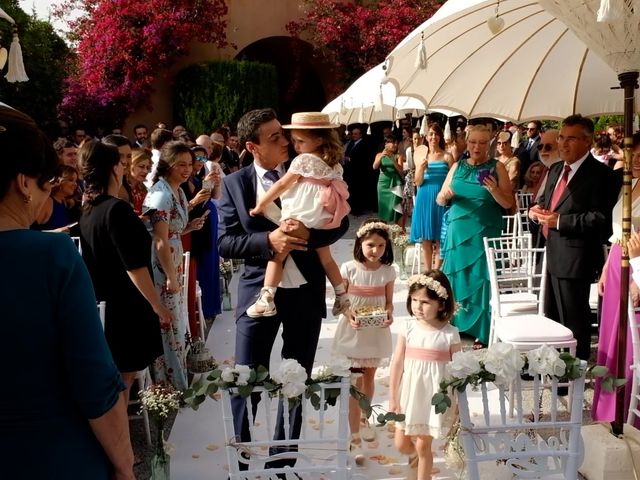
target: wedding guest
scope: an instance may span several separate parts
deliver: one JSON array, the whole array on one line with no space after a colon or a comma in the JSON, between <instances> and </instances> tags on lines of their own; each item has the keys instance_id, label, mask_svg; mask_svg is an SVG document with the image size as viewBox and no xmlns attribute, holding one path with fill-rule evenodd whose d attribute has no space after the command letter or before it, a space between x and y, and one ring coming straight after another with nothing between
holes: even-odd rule
<instances>
[{"instance_id":1,"label":"wedding guest","mask_svg":"<svg viewBox=\"0 0 640 480\"><path fill-rule=\"evenodd\" d=\"M0 149L3 153L0 175L0 261L7 274L0 277L0 298L3 332L8 340L0 351L0 362L13 367L5 369L2 382L5 394L0 402L0 445L3 479L48 479L135 480L123 383L104 336L89 275L72 241L65 235L38 232L28 229L50 194L49 180L54 174L58 160L50 142L29 117L7 106L0 105Z\"/></svg>"},{"instance_id":2,"label":"wedding guest","mask_svg":"<svg viewBox=\"0 0 640 480\"><path fill-rule=\"evenodd\" d=\"M39 230L69 233L70 227L78 218L78 210L73 208L75 204L73 199L77 188L78 172L74 167L63 165L58 167L57 172L50 183L51 185L51 193L49 198L45 202L36 219L36 223L34 227Z\"/></svg>"},{"instance_id":3,"label":"wedding guest","mask_svg":"<svg viewBox=\"0 0 640 480\"><path fill-rule=\"evenodd\" d=\"M455 315L452 323L462 332L468 333L476 337L474 348L480 348L488 342L490 326L490 290L488 268L484 252L483 237L495 237L500 236L502 222L502 209L511 209L515 201L510 181L504 166L494 158L489 158L490 131L483 126L472 126L469 131L467 145L470 155L468 159L463 158L451 167L436 200L441 206L450 203L449 220L444 249L446 253L443 270L451 282L456 300L461 303L461 308Z\"/></svg>"},{"instance_id":4,"label":"wedding guest","mask_svg":"<svg viewBox=\"0 0 640 480\"><path fill-rule=\"evenodd\" d=\"M126 172L120 189L118 195L119 198L127 202L132 206L135 213L139 216L143 214L142 209L143 203L148 191L144 183L151 168L151 155L149 151L145 149L137 148L132 150L130 167Z\"/></svg>"},{"instance_id":5,"label":"wedding guest","mask_svg":"<svg viewBox=\"0 0 640 480\"><path fill-rule=\"evenodd\" d=\"M613 234L609 239L612 245L598 282L598 291L603 297L598 339L597 364L605 366L613 373L617 367L617 358L620 353L617 342L620 317L620 294L622 243L622 194L620 194L618 201L612 210L612 228ZM640 133L636 133L633 137L632 152L632 166L631 219L634 232L640 231ZM597 380L595 385L593 401L592 414L594 420L609 422L615 420L616 408L616 392L606 392L601 389L601 381ZM633 267L637 265L637 260L632 263L631 273L633 277L630 282L629 290L634 307L640 306L640 290L635 280L639 272ZM627 332L627 345L624 353L627 365L631 365L633 361L633 353L631 332ZM627 389L624 402L624 412L628 411L631 391ZM631 384L632 371L628 369L624 376L627 380L627 385Z\"/></svg>"},{"instance_id":6,"label":"wedding guest","mask_svg":"<svg viewBox=\"0 0 640 480\"><path fill-rule=\"evenodd\" d=\"M98 301L106 301L105 333L110 349L127 388L126 397L138 371L143 370L162 354L162 345L160 335L160 323L165 328L169 327L172 315L162 303L153 283L151 267L151 239L143 224L127 203L117 198L126 166L115 147L92 140L84 143L79 152L86 184L85 203L80 221L80 233L83 257L90 273Z\"/></svg>"},{"instance_id":7,"label":"wedding guest","mask_svg":"<svg viewBox=\"0 0 640 480\"><path fill-rule=\"evenodd\" d=\"M150 216L153 237L152 264L155 284L164 305L171 311L173 316L171 327L162 331L164 354L154 362L155 381L171 383L178 390L187 389L186 353L185 338L187 322L183 284L183 249L180 236L203 227L204 221L202 217L189 221L189 203L180 185L190 177L192 168L193 154L186 144L174 141L166 144L161 151L153 183L144 202L143 209L152 209Z\"/></svg>"}]
</instances>

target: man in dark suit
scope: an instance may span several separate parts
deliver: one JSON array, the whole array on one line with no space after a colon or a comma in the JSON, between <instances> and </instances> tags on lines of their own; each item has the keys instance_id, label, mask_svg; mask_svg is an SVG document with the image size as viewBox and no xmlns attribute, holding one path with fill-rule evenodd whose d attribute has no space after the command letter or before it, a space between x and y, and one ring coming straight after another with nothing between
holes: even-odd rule
<instances>
[{"instance_id":1,"label":"man in dark suit","mask_svg":"<svg viewBox=\"0 0 640 480\"><path fill-rule=\"evenodd\" d=\"M538 159L538 152L537 147L540 142L542 126L542 122L536 120L528 123L527 128L527 135L528 139L522 143L514 153L520 159L520 178L521 186L524 185L524 175L530 165Z\"/></svg>"},{"instance_id":2,"label":"man in dark suit","mask_svg":"<svg viewBox=\"0 0 640 480\"><path fill-rule=\"evenodd\" d=\"M344 173L343 177L349 188L349 201L352 215L361 215L367 210L376 210L376 208L371 208L370 193L372 182L371 178L375 175L372 165L373 162L372 153L368 140L364 138L362 128L356 126L351 129L351 139L345 147Z\"/></svg>"},{"instance_id":3,"label":"man in dark suit","mask_svg":"<svg viewBox=\"0 0 640 480\"><path fill-rule=\"evenodd\" d=\"M611 233L611 213L618 193L616 180L611 169L596 160L589 152L592 143L594 127L592 121L579 115L572 115L564 120L558 136L558 149L561 161L551 166L544 190L537 204L530 209L529 216L535 222L539 222L546 240L547 256L547 292L545 304L546 315L571 329L577 341L577 357L588 361L590 354L590 322L589 289L603 263L602 246Z\"/></svg>"},{"instance_id":4,"label":"man in dark suit","mask_svg":"<svg viewBox=\"0 0 640 480\"><path fill-rule=\"evenodd\" d=\"M326 316L325 293L325 272L314 249L335 242L348 230L348 220L346 216L339 228L331 230L308 230L300 222L289 219L279 225L279 207L273 202L263 216L250 217L249 210L257 204L257 198L267 191L275 180L275 171L279 176L285 174L285 163L288 159L288 142L272 108L249 111L238 122L238 131L241 141L254 158L253 163L225 177L218 211L220 216L218 244L220 255L225 258L241 258L245 260L244 271L239 281L237 307L235 358L236 363L254 367L262 365L268 368L271 352L279 327L283 327L282 357L297 360L310 374L314 361L322 320ZM254 303L263 285L265 270L268 261L275 253L289 252L306 283L294 288L278 288L275 297L277 313L274 317L250 318L246 313L247 308ZM235 397L232 401L235 430L242 440L248 440L248 423L245 401ZM298 438L301 426L300 411L298 406L291 414L290 429L291 438ZM284 426L282 420L282 405L280 405L276 433L277 438L284 439Z\"/></svg>"}]
</instances>

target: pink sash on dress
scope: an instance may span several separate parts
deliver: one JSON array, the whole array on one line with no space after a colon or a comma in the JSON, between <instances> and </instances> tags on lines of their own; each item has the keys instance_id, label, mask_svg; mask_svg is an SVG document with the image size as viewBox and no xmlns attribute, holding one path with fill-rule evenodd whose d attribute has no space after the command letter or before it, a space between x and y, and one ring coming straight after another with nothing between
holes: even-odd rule
<instances>
[{"instance_id":1,"label":"pink sash on dress","mask_svg":"<svg viewBox=\"0 0 640 480\"><path fill-rule=\"evenodd\" d=\"M302 177L302 181L305 182L323 186L324 187L321 191L320 201L325 210L333 215L321 229L331 229L340 226L342 219L350 212L350 207L347 201L349 194L346 182L340 179L325 180L308 177Z\"/></svg>"},{"instance_id":2,"label":"pink sash on dress","mask_svg":"<svg viewBox=\"0 0 640 480\"><path fill-rule=\"evenodd\" d=\"M357 295L359 296L368 297L385 296L386 294L385 286L363 286L353 285L349 284L347 290L349 294Z\"/></svg>"},{"instance_id":3,"label":"pink sash on dress","mask_svg":"<svg viewBox=\"0 0 640 480\"><path fill-rule=\"evenodd\" d=\"M451 355L449 350L443 350L427 349L423 348L406 346L405 353L405 358L410 358L415 360L424 361L447 362L451 361Z\"/></svg>"}]
</instances>

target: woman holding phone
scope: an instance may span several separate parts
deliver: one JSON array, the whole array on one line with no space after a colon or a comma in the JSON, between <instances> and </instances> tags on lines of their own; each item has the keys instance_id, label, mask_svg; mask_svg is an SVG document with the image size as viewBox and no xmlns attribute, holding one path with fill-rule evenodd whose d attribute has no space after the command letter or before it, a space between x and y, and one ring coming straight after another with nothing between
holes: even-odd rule
<instances>
[{"instance_id":1,"label":"woman holding phone","mask_svg":"<svg viewBox=\"0 0 640 480\"><path fill-rule=\"evenodd\" d=\"M188 388L187 379L185 337L187 322L183 284L183 251L181 236L191 231L201 229L206 218L201 216L189 221L189 201L180 186L191 177L194 154L185 143L179 142L169 142L162 148L153 183L144 202L143 211L154 209L149 217L151 225L153 241L152 256L152 264L155 284L163 304L174 314L170 327L162 331L163 355L156 360L154 367L156 382L169 382L179 391Z\"/></svg>"},{"instance_id":2,"label":"woman holding phone","mask_svg":"<svg viewBox=\"0 0 640 480\"><path fill-rule=\"evenodd\" d=\"M462 332L475 336L474 348L480 348L488 342L490 323L490 289L488 271L484 250L483 237L500 237L502 221L502 209L513 208L514 198L509 177L506 168L494 158L489 158L490 131L484 126L472 126L468 133L467 148L471 157L459 161L451 167L436 200L441 205L450 205L448 216L449 221L444 249L447 253L444 262L443 271L451 281L456 301L462 306L454 316L453 324Z\"/></svg>"}]
</instances>

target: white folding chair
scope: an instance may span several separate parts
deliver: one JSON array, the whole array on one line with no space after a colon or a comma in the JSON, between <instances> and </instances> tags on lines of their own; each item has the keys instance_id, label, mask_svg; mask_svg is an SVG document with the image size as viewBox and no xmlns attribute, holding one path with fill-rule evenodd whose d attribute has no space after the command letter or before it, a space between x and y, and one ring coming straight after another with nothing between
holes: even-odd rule
<instances>
[{"instance_id":1,"label":"white folding chair","mask_svg":"<svg viewBox=\"0 0 640 480\"><path fill-rule=\"evenodd\" d=\"M519 226L519 216L517 213L513 215L503 215L502 218L503 221L501 235L507 237L511 236L512 237L518 236L521 234Z\"/></svg>"},{"instance_id":2,"label":"white folding chair","mask_svg":"<svg viewBox=\"0 0 640 480\"><path fill-rule=\"evenodd\" d=\"M182 279L183 283L182 287L183 291L184 304L186 323L186 331L190 338L192 338L190 327L189 318L188 305L188 288L190 277L190 251L183 252L183 272Z\"/></svg>"},{"instance_id":3,"label":"white folding chair","mask_svg":"<svg viewBox=\"0 0 640 480\"><path fill-rule=\"evenodd\" d=\"M237 391L221 390L221 404L224 430L227 441L226 451L230 480L251 479L259 478L277 480L277 475L290 474L285 478L327 478L345 480L354 478L349 462L349 436L348 413L350 378L343 378L341 383L321 384L319 394L323 406L327 389L340 389L340 394L336 404L338 411L338 420L330 424L325 422L326 411L323 407L316 411L307 399L301 399L302 423L300 438L296 439L273 440L277 411L277 398L269 398L262 388L255 388L253 393L261 393L259 403L255 405L253 396L246 397L250 436L250 441L238 441L234 429L230 398ZM265 468L265 463L276 460L292 459L296 461L295 467ZM269 447L294 447L293 451L281 451L273 456L269 452ZM284 431L287 438L289 430L289 416L284 414ZM239 462L247 466L246 470L239 470Z\"/></svg>"},{"instance_id":4,"label":"white folding chair","mask_svg":"<svg viewBox=\"0 0 640 480\"><path fill-rule=\"evenodd\" d=\"M99 315L103 330L104 330L105 326L106 312L106 302L102 301L97 303L97 306Z\"/></svg>"},{"instance_id":5,"label":"white folding chair","mask_svg":"<svg viewBox=\"0 0 640 480\"><path fill-rule=\"evenodd\" d=\"M537 401L538 396L534 394L532 419L524 416L523 409L523 398L520 379L518 377L512 389L517 407L517 417L513 420L506 415L504 389L499 386L499 405L489 399L487 387L484 383L480 386L483 410L481 415L471 417L467 394L470 389L458 393L458 404L460 416L460 439L465 455L469 480L477 480L491 478L508 478L502 474L504 470L514 478L535 478L576 480L578 476L578 469L584 457L584 447L581 436L582 410L586 362L581 361L582 376L573 382L574 388L570 420L559 420L557 414L558 398L557 394L558 382L554 379L551 385L551 412L543 416ZM542 384L541 378L535 377L533 383L534 392L538 394ZM480 463L488 462L491 472L480 468ZM496 466L503 463L501 467Z\"/></svg>"},{"instance_id":6,"label":"white folding chair","mask_svg":"<svg viewBox=\"0 0 640 480\"><path fill-rule=\"evenodd\" d=\"M533 248L532 235L529 233L518 236L494 237L484 237L483 240L485 255L489 248L494 248L494 250L506 250L529 249ZM509 267L508 269L504 268L499 271L500 288L506 291L509 286L506 282L506 275L515 277L518 285L521 284L522 277L527 277L529 270L529 266L521 261L517 264L513 264L507 259L505 266ZM535 313L537 310L537 304L532 308L525 308L524 313ZM521 293L517 297L510 298L512 304L518 298L525 300ZM505 291L500 293L507 294Z\"/></svg>"},{"instance_id":7,"label":"white folding chair","mask_svg":"<svg viewBox=\"0 0 640 480\"><path fill-rule=\"evenodd\" d=\"M634 426L636 420L640 418L640 323L637 321L636 314L631 298L628 299L628 320L632 343L633 358L631 367L632 373L631 392L629 409L627 419L627 424Z\"/></svg>"},{"instance_id":8,"label":"white folding chair","mask_svg":"<svg viewBox=\"0 0 640 480\"><path fill-rule=\"evenodd\" d=\"M517 191L516 194L517 207L520 211L524 210L526 211L530 206L533 200L533 192L525 192Z\"/></svg>"},{"instance_id":9,"label":"white folding chair","mask_svg":"<svg viewBox=\"0 0 640 480\"><path fill-rule=\"evenodd\" d=\"M499 341L511 344L517 349L525 351L536 348L544 344L557 348L566 348L575 355L576 342L570 329L544 315L544 299L546 287L546 249L508 249L500 250L489 247L486 251L491 289L492 325L490 337L495 341ZM533 302L537 308L537 313L522 314L520 308L524 302L529 309ZM499 284L504 281L510 294L504 293L505 288ZM540 267L536 265L541 258Z\"/></svg>"},{"instance_id":10,"label":"white folding chair","mask_svg":"<svg viewBox=\"0 0 640 480\"><path fill-rule=\"evenodd\" d=\"M71 238L75 245L78 250L78 251L82 256L82 250L80 237L74 236L71 237Z\"/></svg>"},{"instance_id":11,"label":"white folding chair","mask_svg":"<svg viewBox=\"0 0 640 480\"><path fill-rule=\"evenodd\" d=\"M139 392L149 387L152 383L151 375L148 368L137 372L134 381L137 383L138 391ZM143 419L147 444L152 445L148 412L143 409L141 414L129 415L129 419ZM103 329L105 328L106 308L106 301L102 301L97 304L98 310ZM140 405L140 400L131 400L130 398L128 405Z\"/></svg>"},{"instance_id":12,"label":"white folding chair","mask_svg":"<svg viewBox=\"0 0 640 480\"><path fill-rule=\"evenodd\" d=\"M411 275L417 274L422 272L421 268L422 264L422 242L416 242L413 246L413 252L411 264Z\"/></svg>"}]
</instances>

